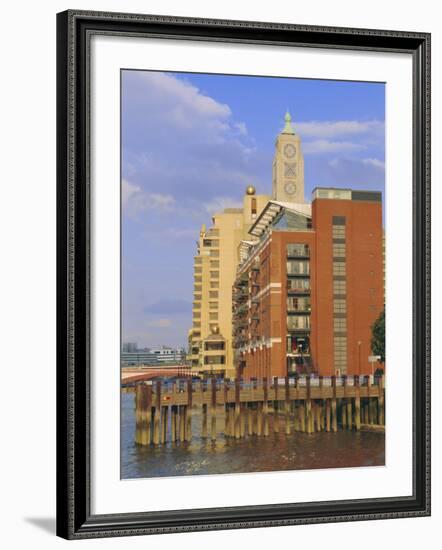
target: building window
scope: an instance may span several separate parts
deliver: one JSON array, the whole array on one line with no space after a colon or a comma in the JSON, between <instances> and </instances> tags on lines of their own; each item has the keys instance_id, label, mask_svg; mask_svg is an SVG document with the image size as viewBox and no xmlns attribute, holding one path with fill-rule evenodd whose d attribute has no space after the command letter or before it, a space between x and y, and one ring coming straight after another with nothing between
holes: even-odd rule
<instances>
[{"instance_id":1,"label":"building window","mask_svg":"<svg viewBox=\"0 0 442 550\"><path fill-rule=\"evenodd\" d=\"M311 307L310 298L287 297L287 309L293 311L310 311Z\"/></svg>"},{"instance_id":2,"label":"building window","mask_svg":"<svg viewBox=\"0 0 442 550\"><path fill-rule=\"evenodd\" d=\"M340 244L333 243L333 257L336 258L345 258L346 254L346 248L345 244L340 243Z\"/></svg>"},{"instance_id":3,"label":"building window","mask_svg":"<svg viewBox=\"0 0 442 550\"><path fill-rule=\"evenodd\" d=\"M219 291L209 291L209 298L211 299L218 298L219 293L217 292Z\"/></svg>"},{"instance_id":4,"label":"building window","mask_svg":"<svg viewBox=\"0 0 442 550\"><path fill-rule=\"evenodd\" d=\"M333 303L334 311L334 313L346 313L346 300L344 299L335 299Z\"/></svg>"},{"instance_id":5,"label":"building window","mask_svg":"<svg viewBox=\"0 0 442 550\"><path fill-rule=\"evenodd\" d=\"M216 261L211 260L210 263L210 268L219 268L220 264L219 261L214 260Z\"/></svg>"},{"instance_id":6,"label":"building window","mask_svg":"<svg viewBox=\"0 0 442 550\"><path fill-rule=\"evenodd\" d=\"M217 278L215 279L219 278L219 271L210 271L210 277L213 278Z\"/></svg>"},{"instance_id":7,"label":"building window","mask_svg":"<svg viewBox=\"0 0 442 550\"><path fill-rule=\"evenodd\" d=\"M308 275L309 273L309 262L307 261L295 260L290 260L292 261L287 261L287 274L290 275L304 275L302 274Z\"/></svg>"},{"instance_id":8,"label":"building window","mask_svg":"<svg viewBox=\"0 0 442 550\"><path fill-rule=\"evenodd\" d=\"M217 247L219 244L219 240L217 239L204 239L203 242L203 246L206 247Z\"/></svg>"},{"instance_id":9,"label":"building window","mask_svg":"<svg viewBox=\"0 0 442 550\"><path fill-rule=\"evenodd\" d=\"M209 320L212 321L214 320L218 320L218 313L216 312L210 312L209 315Z\"/></svg>"},{"instance_id":10,"label":"building window","mask_svg":"<svg viewBox=\"0 0 442 550\"><path fill-rule=\"evenodd\" d=\"M309 329L310 327L310 316L306 315L292 315L287 317L287 328L290 330L305 329Z\"/></svg>"},{"instance_id":11,"label":"building window","mask_svg":"<svg viewBox=\"0 0 442 550\"><path fill-rule=\"evenodd\" d=\"M196 309L200 309L201 307L201 303L199 302L194 302L193 304L193 308Z\"/></svg>"},{"instance_id":12,"label":"building window","mask_svg":"<svg viewBox=\"0 0 442 550\"><path fill-rule=\"evenodd\" d=\"M193 323L193 327L196 328L201 328L201 323L198 321L194 321Z\"/></svg>"},{"instance_id":13,"label":"building window","mask_svg":"<svg viewBox=\"0 0 442 550\"><path fill-rule=\"evenodd\" d=\"M209 309L218 309L218 302L209 302Z\"/></svg>"},{"instance_id":14,"label":"building window","mask_svg":"<svg viewBox=\"0 0 442 550\"><path fill-rule=\"evenodd\" d=\"M342 295L346 293L346 281L344 280L334 280L333 283L333 293L336 295Z\"/></svg>"},{"instance_id":15,"label":"building window","mask_svg":"<svg viewBox=\"0 0 442 550\"><path fill-rule=\"evenodd\" d=\"M334 332L346 332L347 330L347 323L346 318L340 317L338 318L334 318Z\"/></svg>"},{"instance_id":16,"label":"building window","mask_svg":"<svg viewBox=\"0 0 442 550\"><path fill-rule=\"evenodd\" d=\"M334 262L333 265L333 274L334 276L345 275L346 273L346 266L344 262Z\"/></svg>"},{"instance_id":17,"label":"building window","mask_svg":"<svg viewBox=\"0 0 442 550\"><path fill-rule=\"evenodd\" d=\"M347 369L347 338L342 336L334 336L334 365L336 370L340 372L340 374L345 374Z\"/></svg>"},{"instance_id":18,"label":"building window","mask_svg":"<svg viewBox=\"0 0 442 550\"><path fill-rule=\"evenodd\" d=\"M212 356L205 356L204 359L204 364L207 365L212 365L225 364L225 356L223 355L214 355Z\"/></svg>"},{"instance_id":19,"label":"building window","mask_svg":"<svg viewBox=\"0 0 442 550\"><path fill-rule=\"evenodd\" d=\"M202 282L202 277L200 276L195 276L194 279L195 282Z\"/></svg>"},{"instance_id":20,"label":"building window","mask_svg":"<svg viewBox=\"0 0 442 550\"><path fill-rule=\"evenodd\" d=\"M309 290L310 288L310 281L311 280L307 279L295 278L297 279L289 279L287 282L287 286L288 290L301 292L305 292Z\"/></svg>"},{"instance_id":21,"label":"building window","mask_svg":"<svg viewBox=\"0 0 442 550\"><path fill-rule=\"evenodd\" d=\"M287 244L287 256L289 257L293 256L298 257L296 256L304 257L309 256L309 246L304 244L296 244L290 243L292 244Z\"/></svg>"},{"instance_id":22,"label":"building window","mask_svg":"<svg viewBox=\"0 0 442 550\"><path fill-rule=\"evenodd\" d=\"M345 239L345 225L333 225L332 228L332 233L333 239Z\"/></svg>"},{"instance_id":23,"label":"building window","mask_svg":"<svg viewBox=\"0 0 442 550\"><path fill-rule=\"evenodd\" d=\"M193 318L200 318L201 316L201 312L199 311L194 311L193 314Z\"/></svg>"},{"instance_id":24,"label":"building window","mask_svg":"<svg viewBox=\"0 0 442 550\"><path fill-rule=\"evenodd\" d=\"M194 291L197 292L201 292L202 290L202 286L200 285L194 285Z\"/></svg>"},{"instance_id":25,"label":"building window","mask_svg":"<svg viewBox=\"0 0 442 550\"><path fill-rule=\"evenodd\" d=\"M257 212L257 202L256 198L252 198L251 203L251 212L252 216L256 216Z\"/></svg>"},{"instance_id":26,"label":"building window","mask_svg":"<svg viewBox=\"0 0 442 550\"><path fill-rule=\"evenodd\" d=\"M210 250L210 257L219 257L219 250Z\"/></svg>"},{"instance_id":27,"label":"building window","mask_svg":"<svg viewBox=\"0 0 442 550\"><path fill-rule=\"evenodd\" d=\"M217 281L211 281L210 284L210 288L214 289L215 288L219 288L219 282Z\"/></svg>"},{"instance_id":28,"label":"building window","mask_svg":"<svg viewBox=\"0 0 442 550\"><path fill-rule=\"evenodd\" d=\"M196 301L200 301L202 297L202 295L200 294L194 294L194 300Z\"/></svg>"},{"instance_id":29,"label":"building window","mask_svg":"<svg viewBox=\"0 0 442 550\"><path fill-rule=\"evenodd\" d=\"M194 273L202 273L202 267L195 266L194 271Z\"/></svg>"},{"instance_id":30,"label":"building window","mask_svg":"<svg viewBox=\"0 0 442 550\"><path fill-rule=\"evenodd\" d=\"M225 349L225 343L222 341L218 342L205 342L204 347L205 350L208 351L220 351Z\"/></svg>"}]
</instances>

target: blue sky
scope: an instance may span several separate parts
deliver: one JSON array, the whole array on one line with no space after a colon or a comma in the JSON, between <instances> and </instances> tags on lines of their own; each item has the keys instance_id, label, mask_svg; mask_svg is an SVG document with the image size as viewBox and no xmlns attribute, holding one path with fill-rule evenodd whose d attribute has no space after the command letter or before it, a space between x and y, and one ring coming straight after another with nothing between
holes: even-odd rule
<instances>
[{"instance_id":1,"label":"blue sky","mask_svg":"<svg viewBox=\"0 0 442 550\"><path fill-rule=\"evenodd\" d=\"M191 318L193 259L201 223L209 224L213 213L229 206L239 206L246 186L253 183L259 193L271 194L271 170L275 138L282 128L286 109L290 111L295 129L301 137L305 163L305 197L310 200L312 189L317 186L346 187L384 191L385 164L385 84L354 82L140 71L122 71L122 341L136 341L140 346L157 347L162 345L185 346Z\"/></svg>"}]
</instances>

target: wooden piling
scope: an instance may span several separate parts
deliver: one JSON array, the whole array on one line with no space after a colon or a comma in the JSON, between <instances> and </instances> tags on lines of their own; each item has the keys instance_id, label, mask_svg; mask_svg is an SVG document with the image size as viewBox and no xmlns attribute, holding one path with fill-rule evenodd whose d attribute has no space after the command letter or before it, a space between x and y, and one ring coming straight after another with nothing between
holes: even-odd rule
<instances>
[{"instance_id":1,"label":"wooden piling","mask_svg":"<svg viewBox=\"0 0 442 550\"><path fill-rule=\"evenodd\" d=\"M252 405L249 401L246 404L246 413L247 419L246 417L247 431L247 435L249 436L253 435L253 416Z\"/></svg>"},{"instance_id":2,"label":"wooden piling","mask_svg":"<svg viewBox=\"0 0 442 550\"><path fill-rule=\"evenodd\" d=\"M354 412L355 428L358 432L360 430L361 420L361 414L360 391L360 381L359 376L355 376L355 403Z\"/></svg>"},{"instance_id":3,"label":"wooden piling","mask_svg":"<svg viewBox=\"0 0 442 550\"><path fill-rule=\"evenodd\" d=\"M192 381L190 377L187 381L187 411L186 434L186 441L191 441L192 437L192 432L191 428L192 420Z\"/></svg>"},{"instance_id":4,"label":"wooden piling","mask_svg":"<svg viewBox=\"0 0 442 550\"><path fill-rule=\"evenodd\" d=\"M378 421L380 425L384 425L385 423L385 419L384 398L384 376L382 375L379 379L379 387L378 408Z\"/></svg>"},{"instance_id":5,"label":"wooden piling","mask_svg":"<svg viewBox=\"0 0 442 550\"><path fill-rule=\"evenodd\" d=\"M180 405L179 407L178 405L179 421L178 419L179 427L179 431L178 429L179 435L179 441L184 443L185 439L185 407L184 405Z\"/></svg>"},{"instance_id":6,"label":"wooden piling","mask_svg":"<svg viewBox=\"0 0 442 550\"><path fill-rule=\"evenodd\" d=\"M330 399L326 399L326 415L325 428L326 432L330 432L331 426L331 401Z\"/></svg>"},{"instance_id":7,"label":"wooden piling","mask_svg":"<svg viewBox=\"0 0 442 550\"><path fill-rule=\"evenodd\" d=\"M347 426L348 430L352 430L353 419L352 418L352 401L349 397L349 399L347 399Z\"/></svg>"},{"instance_id":8,"label":"wooden piling","mask_svg":"<svg viewBox=\"0 0 442 550\"><path fill-rule=\"evenodd\" d=\"M172 442L176 442L178 440L177 419L177 407L178 406L174 405L171 408L171 438Z\"/></svg>"},{"instance_id":9,"label":"wooden piling","mask_svg":"<svg viewBox=\"0 0 442 550\"><path fill-rule=\"evenodd\" d=\"M235 393L234 416L234 435L235 439L240 439L240 380L236 378L235 381Z\"/></svg>"},{"instance_id":10,"label":"wooden piling","mask_svg":"<svg viewBox=\"0 0 442 550\"><path fill-rule=\"evenodd\" d=\"M279 433L279 411L278 390L278 377L274 377L273 380L274 391L275 399L273 403L273 429L275 433Z\"/></svg>"},{"instance_id":11,"label":"wooden piling","mask_svg":"<svg viewBox=\"0 0 442 550\"><path fill-rule=\"evenodd\" d=\"M305 403L305 407L306 427L306 433L311 434L313 430L312 413L312 409L311 400L306 398Z\"/></svg>"},{"instance_id":12,"label":"wooden piling","mask_svg":"<svg viewBox=\"0 0 442 550\"><path fill-rule=\"evenodd\" d=\"M161 381L156 381L156 390L154 414L153 424L154 426L153 443L157 445L160 443L160 426L161 404Z\"/></svg>"},{"instance_id":13,"label":"wooden piling","mask_svg":"<svg viewBox=\"0 0 442 550\"><path fill-rule=\"evenodd\" d=\"M168 415L168 407L166 406L162 406L161 409L161 444L165 444L167 440Z\"/></svg>"},{"instance_id":14,"label":"wooden piling","mask_svg":"<svg viewBox=\"0 0 442 550\"><path fill-rule=\"evenodd\" d=\"M206 437L207 439L207 404L204 403L202 406L202 418L201 433L201 437L205 439Z\"/></svg>"},{"instance_id":15,"label":"wooden piling","mask_svg":"<svg viewBox=\"0 0 442 550\"><path fill-rule=\"evenodd\" d=\"M260 400L258 403L257 401L257 436L261 436L262 435L263 427L263 404Z\"/></svg>"},{"instance_id":16,"label":"wooden piling","mask_svg":"<svg viewBox=\"0 0 442 550\"><path fill-rule=\"evenodd\" d=\"M246 434L245 417L245 408L246 410L245 404L240 403L240 437L243 438L244 438Z\"/></svg>"},{"instance_id":17,"label":"wooden piling","mask_svg":"<svg viewBox=\"0 0 442 550\"><path fill-rule=\"evenodd\" d=\"M289 384L289 378L285 376L285 401L284 405L285 413L285 431L286 435L290 435L291 430L290 423L290 405Z\"/></svg>"},{"instance_id":18,"label":"wooden piling","mask_svg":"<svg viewBox=\"0 0 442 550\"><path fill-rule=\"evenodd\" d=\"M268 406L268 381L266 377L263 380L263 394L264 398L263 405L263 434L265 437L269 435L269 429Z\"/></svg>"},{"instance_id":19,"label":"wooden piling","mask_svg":"<svg viewBox=\"0 0 442 550\"><path fill-rule=\"evenodd\" d=\"M136 412L135 412L137 421L136 428L136 442L142 445L149 445L151 442L151 428L152 406L152 385L140 384L136 388Z\"/></svg>"},{"instance_id":20,"label":"wooden piling","mask_svg":"<svg viewBox=\"0 0 442 550\"><path fill-rule=\"evenodd\" d=\"M216 381L213 377L211 380L211 440L214 441L216 440Z\"/></svg>"},{"instance_id":21,"label":"wooden piling","mask_svg":"<svg viewBox=\"0 0 442 550\"><path fill-rule=\"evenodd\" d=\"M320 432L323 428L322 423L323 425L323 419L322 421L323 416L322 411L322 399L321 401L315 403L316 415L316 431Z\"/></svg>"}]
</instances>

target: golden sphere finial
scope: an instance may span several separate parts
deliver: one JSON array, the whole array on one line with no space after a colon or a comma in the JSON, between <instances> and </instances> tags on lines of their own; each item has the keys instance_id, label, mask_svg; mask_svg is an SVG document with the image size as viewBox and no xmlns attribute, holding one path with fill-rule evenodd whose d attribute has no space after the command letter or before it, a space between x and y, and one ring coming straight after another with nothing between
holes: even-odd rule
<instances>
[{"instance_id":1,"label":"golden sphere finial","mask_svg":"<svg viewBox=\"0 0 442 550\"><path fill-rule=\"evenodd\" d=\"M256 190L254 186L252 185L248 185L246 189L246 194L249 195L254 195L256 192Z\"/></svg>"},{"instance_id":2,"label":"golden sphere finial","mask_svg":"<svg viewBox=\"0 0 442 550\"><path fill-rule=\"evenodd\" d=\"M219 334L219 326L217 325L215 325L211 327L211 330L212 334Z\"/></svg>"}]
</instances>

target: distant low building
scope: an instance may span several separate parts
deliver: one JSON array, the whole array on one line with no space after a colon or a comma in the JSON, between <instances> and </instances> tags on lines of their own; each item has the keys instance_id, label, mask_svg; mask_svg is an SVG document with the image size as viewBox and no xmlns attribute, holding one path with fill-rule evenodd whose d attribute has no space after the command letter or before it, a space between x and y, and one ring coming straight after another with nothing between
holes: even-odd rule
<instances>
[{"instance_id":1,"label":"distant low building","mask_svg":"<svg viewBox=\"0 0 442 550\"><path fill-rule=\"evenodd\" d=\"M146 350L126 351L123 350L121 356L121 361L123 365L154 365L158 364L157 355L150 350Z\"/></svg>"},{"instance_id":2,"label":"distant low building","mask_svg":"<svg viewBox=\"0 0 442 550\"><path fill-rule=\"evenodd\" d=\"M156 358L158 363L162 364L167 363L173 364L182 363L186 357L186 353L184 349L178 349L163 347L164 348L149 350L154 354Z\"/></svg>"},{"instance_id":3,"label":"distant low building","mask_svg":"<svg viewBox=\"0 0 442 550\"><path fill-rule=\"evenodd\" d=\"M137 351L138 349L137 343L131 342L124 342L123 345L122 349L124 353L125 352L132 353Z\"/></svg>"},{"instance_id":4,"label":"distant low building","mask_svg":"<svg viewBox=\"0 0 442 550\"><path fill-rule=\"evenodd\" d=\"M153 365L176 364L182 364L185 360L186 354L185 350L180 348L178 349L167 347L165 346L159 349L153 349L147 348L143 349L139 349L131 347L128 350L128 344L123 344L121 359L122 365Z\"/></svg>"}]
</instances>

